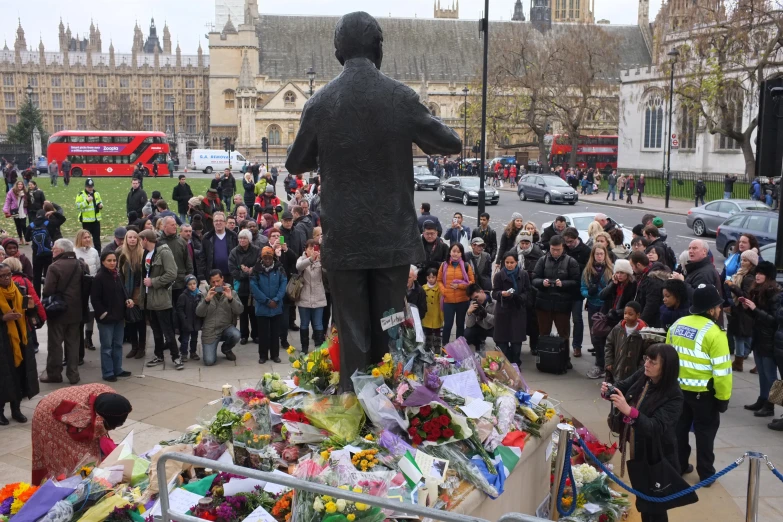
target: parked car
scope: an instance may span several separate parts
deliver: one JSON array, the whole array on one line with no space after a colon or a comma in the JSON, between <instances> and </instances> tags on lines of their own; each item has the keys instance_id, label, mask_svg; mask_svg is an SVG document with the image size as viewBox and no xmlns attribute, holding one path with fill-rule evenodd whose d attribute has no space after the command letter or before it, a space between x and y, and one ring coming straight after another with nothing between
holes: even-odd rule
<instances>
[{"instance_id":1,"label":"parked car","mask_svg":"<svg viewBox=\"0 0 783 522\"><path fill-rule=\"evenodd\" d=\"M456 199L461 200L464 205L478 202L478 193L480 185L479 177L470 177L460 176L458 177L453 177L441 183L440 190L441 200L445 202L451 199ZM491 187L485 186L485 202L495 206L499 201L499 192Z\"/></svg>"},{"instance_id":2,"label":"parked car","mask_svg":"<svg viewBox=\"0 0 783 522\"><path fill-rule=\"evenodd\" d=\"M508 165L508 166L512 165L516 163L516 158L513 156L503 156L499 157L493 158L490 162L489 166L491 171L494 171L495 163L500 163L504 166Z\"/></svg>"},{"instance_id":3,"label":"parked car","mask_svg":"<svg viewBox=\"0 0 783 522\"><path fill-rule=\"evenodd\" d=\"M418 191L422 189L430 189L437 190L440 184L440 178L434 175L432 175L427 167L414 167L414 189Z\"/></svg>"},{"instance_id":4,"label":"parked car","mask_svg":"<svg viewBox=\"0 0 783 522\"><path fill-rule=\"evenodd\" d=\"M705 205L691 208L688 212L686 219L687 226L692 229L695 235L700 236L704 236L708 234L716 234L717 228L728 218L737 213L747 210L769 210L768 206L762 202L748 199L739 199L727 200L723 199L710 202Z\"/></svg>"},{"instance_id":5,"label":"parked car","mask_svg":"<svg viewBox=\"0 0 783 522\"><path fill-rule=\"evenodd\" d=\"M770 210L752 210L738 213L732 216L720 225L717 229L716 248L727 258L733 253L740 235L744 233L752 233L757 239L761 247L777 241L778 214Z\"/></svg>"},{"instance_id":6,"label":"parked car","mask_svg":"<svg viewBox=\"0 0 783 522\"><path fill-rule=\"evenodd\" d=\"M37 174L47 174L48 172L48 165L47 158L44 156L40 156L37 160L36 165Z\"/></svg>"},{"instance_id":7,"label":"parked car","mask_svg":"<svg viewBox=\"0 0 783 522\"><path fill-rule=\"evenodd\" d=\"M589 239L587 229L591 222L595 220L596 212L584 212L582 213L576 213L562 214L566 221L567 226L576 228L579 233L579 236L583 243ZM623 231L624 239L624 246L630 250L633 237L633 232L619 223L618 224ZM542 230L550 226L552 222L547 222L542 225Z\"/></svg>"},{"instance_id":8,"label":"parked car","mask_svg":"<svg viewBox=\"0 0 783 522\"><path fill-rule=\"evenodd\" d=\"M554 203L567 203L574 206L578 200L578 193L569 185L559 177L550 175L530 174L524 176L519 180L517 190L520 201L533 200L540 200L547 204Z\"/></svg>"}]
</instances>

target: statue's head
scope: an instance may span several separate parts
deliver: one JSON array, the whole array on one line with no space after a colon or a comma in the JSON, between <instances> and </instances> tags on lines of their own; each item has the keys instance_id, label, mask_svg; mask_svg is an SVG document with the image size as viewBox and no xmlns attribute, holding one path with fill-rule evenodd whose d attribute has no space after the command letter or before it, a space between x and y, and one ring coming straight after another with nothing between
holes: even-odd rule
<instances>
[{"instance_id":1,"label":"statue's head","mask_svg":"<svg viewBox=\"0 0 783 522\"><path fill-rule=\"evenodd\" d=\"M354 12L345 15L340 18L335 29L334 43L335 47L335 56L343 66L347 60L354 58L366 58L370 60L380 69L383 56L383 37L382 30L376 19L365 12Z\"/></svg>"}]
</instances>

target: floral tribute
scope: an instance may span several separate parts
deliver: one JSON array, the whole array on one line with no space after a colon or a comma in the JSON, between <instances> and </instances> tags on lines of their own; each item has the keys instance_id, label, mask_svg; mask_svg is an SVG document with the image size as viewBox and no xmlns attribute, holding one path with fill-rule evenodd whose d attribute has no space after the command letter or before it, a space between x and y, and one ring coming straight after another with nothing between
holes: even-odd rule
<instances>
[{"instance_id":1,"label":"floral tribute","mask_svg":"<svg viewBox=\"0 0 783 522\"><path fill-rule=\"evenodd\" d=\"M354 502L343 499L336 499L327 495L322 495L316 497L313 503L313 510L321 517L315 520L322 522L381 522L387 517L379 508L358 502ZM366 493L362 487L358 486L353 486L352 491L358 493ZM340 486L340 489L347 490L352 490L347 486Z\"/></svg>"},{"instance_id":2,"label":"floral tribute","mask_svg":"<svg viewBox=\"0 0 783 522\"><path fill-rule=\"evenodd\" d=\"M20 482L7 485L0 490L0 516L7 517L17 514L19 511L38 489L38 486L33 486L28 483Z\"/></svg>"},{"instance_id":3,"label":"floral tribute","mask_svg":"<svg viewBox=\"0 0 783 522\"><path fill-rule=\"evenodd\" d=\"M296 385L305 389L319 393L324 393L331 386L335 386L339 381L339 373L334 370L329 350L326 348L318 349L306 354L300 354L297 358L290 353L289 361L294 369L292 373L293 379Z\"/></svg>"},{"instance_id":4,"label":"floral tribute","mask_svg":"<svg viewBox=\"0 0 783 522\"><path fill-rule=\"evenodd\" d=\"M369 471L379 464L377 457L378 449L371 449L363 450L354 454L351 460L352 464L360 471Z\"/></svg>"},{"instance_id":5,"label":"floral tribute","mask_svg":"<svg viewBox=\"0 0 783 522\"><path fill-rule=\"evenodd\" d=\"M408 409L408 419L410 423L408 434L414 446L430 443L442 444L456 440L462 440L471 435L469 428L456 422L447 408L438 403L432 403L421 407Z\"/></svg>"}]
</instances>

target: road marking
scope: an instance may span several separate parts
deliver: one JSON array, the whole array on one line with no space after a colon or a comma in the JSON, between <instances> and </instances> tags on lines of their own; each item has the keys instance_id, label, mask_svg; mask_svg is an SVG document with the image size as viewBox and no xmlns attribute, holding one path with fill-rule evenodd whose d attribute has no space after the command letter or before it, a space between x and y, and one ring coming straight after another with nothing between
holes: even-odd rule
<instances>
[{"instance_id":1,"label":"road marking","mask_svg":"<svg viewBox=\"0 0 783 522\"><path fill-rule=\"evenodd\" d=\"M546 211L537 211L533 213L552 215L554 216L558 216L562 214L556 213L554 213Z\"/></svg>"},{"instance_id":2,"label":"road marking","mask_svg":"<svg viewBox=\"0 0 783 522\"><path fill-rule=\"evenodd\" d=\"M686 223L684 222L669 221L669 223L676 224L686 225Z\"/></svg>"},{"instance_id":3,"label":"road marking","mask_svg":"<svg viewBox=\"0 0 783 522\"><path fill-rule=\"evenodd\" d=\"M706 242L715 243L715 240L706 239L692 236L685 236L677 235L676 237L692 240L699 239Z\"/></svg>"}]
</instances>

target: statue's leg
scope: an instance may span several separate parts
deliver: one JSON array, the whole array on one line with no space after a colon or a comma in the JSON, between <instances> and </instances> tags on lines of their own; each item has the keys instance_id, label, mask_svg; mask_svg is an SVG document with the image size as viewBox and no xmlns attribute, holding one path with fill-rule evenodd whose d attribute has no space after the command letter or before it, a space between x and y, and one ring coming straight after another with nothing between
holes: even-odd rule
<instances>
[{"instance_id":1,"label":"statue's leg","mask_svg":"<svg viewBox=\"0 0 783 522\"><path fill-rule=\"evenodd\" d=\"M408 277L410 272L410 265L403 265L394 267L370 270L370 322L372 330L372 343L370 353L370 364L375 364L381 362L383 355L389 352L389 338L386 332L382 330L380 321L384 312L393 309L396 313L404 310Z\"/></svg>"},{"instance_id":2,"label":"statue's leg","mask_svg":"<svg viewBox=\"0 0 783 522\"><path fill-rule=\"evenodd\" d=\"M340 389L344 392L353 391L351 377L356 369L364 371L370 363L371 329L369 270L329 270L327 275L329 282L335 318L340 342Z\"/></svg>"}]
</instances>

